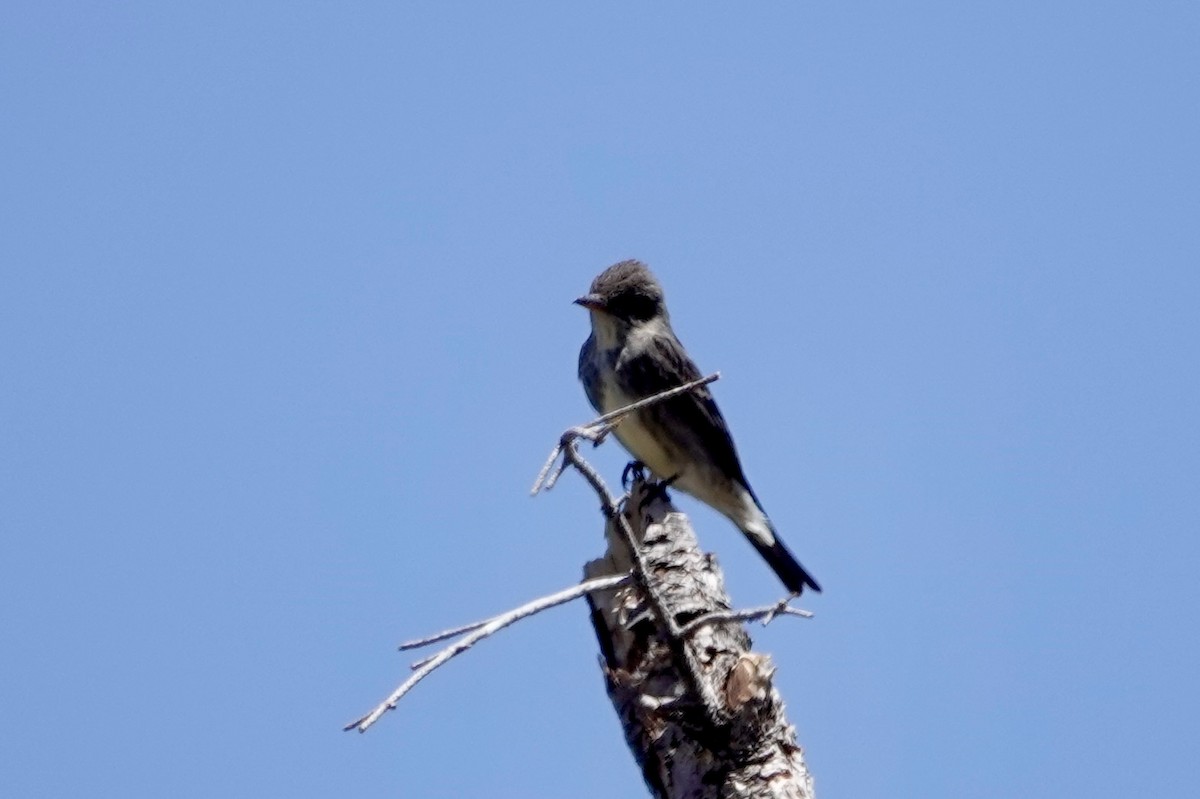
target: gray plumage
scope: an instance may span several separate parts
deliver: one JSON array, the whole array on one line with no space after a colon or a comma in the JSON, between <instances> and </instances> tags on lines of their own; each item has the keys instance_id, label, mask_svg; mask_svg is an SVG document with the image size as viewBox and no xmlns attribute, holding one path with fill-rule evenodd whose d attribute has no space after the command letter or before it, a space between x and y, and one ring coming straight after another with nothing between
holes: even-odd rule
<instances>
[{"instance_id":1,"label":"gray plumage","mask_svg":"<svg viewBox=\"0 0 1200 799\"><path fill-rule=\"evenodd\" d=\"M709 390L705 387L647 407L624 418L613 432L630 453L660 479L670 479L673 486L700 499L732 520L769 564L787 588L798 595L807 587L820 592L820 587L781 542L744 475L729 429ZM603 271L593 282L589 293L575 301L590 311L592 333L581 348L578 373L589 400L599 413L607 413L633 402L703 377L672 331L661 286L643 263L625 260Z\"/></svg>"}]
</instances>

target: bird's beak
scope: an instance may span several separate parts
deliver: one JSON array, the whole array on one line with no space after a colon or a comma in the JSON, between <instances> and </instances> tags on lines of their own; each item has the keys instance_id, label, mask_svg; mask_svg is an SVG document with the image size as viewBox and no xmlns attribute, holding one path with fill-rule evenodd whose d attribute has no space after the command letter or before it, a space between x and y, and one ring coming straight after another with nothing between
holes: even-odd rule
<instances>
[{"instance_id":1,"label":"bird's beak","mask_svg":"<svg viewBox=\"0 0 1200 799\"><path fill-rule=\"evenodd\" d=\"M591 293L573 300L573 302L590 310L603 310L605 304L599 294Z\"/></svg>"}]
</instances>

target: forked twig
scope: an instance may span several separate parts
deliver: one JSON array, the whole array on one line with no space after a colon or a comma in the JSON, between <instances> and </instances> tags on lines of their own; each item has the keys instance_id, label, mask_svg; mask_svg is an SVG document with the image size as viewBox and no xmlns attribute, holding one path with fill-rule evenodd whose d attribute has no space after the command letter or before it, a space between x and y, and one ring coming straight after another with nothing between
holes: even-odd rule
<instances>
[{"instance_id":1,"label":"forked twig","mask_svg":"<svg viewBox=\"0 0 1200 799\"><path fill-rule=\"evenodd\" d=\"M678 395L695 390L720 378L720 372L708 376L643 399L601 416L584 426L571 428L564 432L535 480L531 493L535 495L541 490L551 488L568 464L575 467L601 498L603 514L613 521L634 565L632 574L637 586L662 626L663 637L679 666L682 679L690 691L702 701L706 713L715 726L722 722L722 704L702 675L702 669L671 611L649 574L648 567L629 522L619 511L619 505L597 472L578 452L578 439L585 438L598 443L628 414ZM562 460L558 467L551 471L561 454Z\"/></svg>"},{"instance_id":2,"label":"forked twig","mask_svg":"<svg viewBox=\"0 0 1200 799\"><path fill-rule=\"evenodd\" d=\"M720 379L720 373L716 372L707 376L643 399L598 417L587 424L569 429L564 433L539 472L531 491L531 495L535 495L542 490L550 490L567 465L568 460L565 456L555 470L554 465L570 442L583 438L599 444L623 417L635 411L697 389Z\"/></svg>"},{"instance_id":3,"label":"forked twig","mask_svg":"<svg viewBox=\"0 0 1200 799\"><path fill-rule=\"evenodd\" d=\"M488 620L438 634L415 644L420 645L444 640L466 630L470 631L460 639L431 657L417 664L413 674L389 695L387 699L370 712L344 727L347 731L355 729L363 733L388 711L396 708L396 703L418 683L439 667L486 637L522 619L552 607L563 604L591 592L614 588L624 584L632 578L627 573L588 580L551 595L538 598L519 607L493 617Z\"/></svg>"}]
</instances>

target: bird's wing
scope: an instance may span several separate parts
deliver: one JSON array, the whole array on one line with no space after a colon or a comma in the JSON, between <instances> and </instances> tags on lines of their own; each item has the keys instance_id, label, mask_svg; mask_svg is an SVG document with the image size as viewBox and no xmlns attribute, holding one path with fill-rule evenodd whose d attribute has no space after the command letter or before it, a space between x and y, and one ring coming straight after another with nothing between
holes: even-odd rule
<instances>
[{"instance_id":1,"label":"bird's wing","mask_svg":"<svg viewBox=\"0 0 1200 799\"><path fill-rule=\"evenodd\" d=\"M580 350L578 365L578 376L583 386L589 402L598 413L603 414L602 387L595 359L595 339L593 335L589 335Z\"/></svg>"},{"instance_id":2,"label":"bird's wing","mask_svg":"<svg viewBox=\"0 0 1200 799\"><path fill-rule=\"evenodd\" d=\"M704 456L718 467L722 473L731 476L749 489L726 422L710 392L706 386L652 405L643 411L654 419L659 427L687 431L689 440L680 443L696 450L695 454ZM645 398L701 378L702 374L673 335L656 335L642 351L627 360L619 371L627 384L625 388L632 397Z\"/></svg>"}]
</instances>

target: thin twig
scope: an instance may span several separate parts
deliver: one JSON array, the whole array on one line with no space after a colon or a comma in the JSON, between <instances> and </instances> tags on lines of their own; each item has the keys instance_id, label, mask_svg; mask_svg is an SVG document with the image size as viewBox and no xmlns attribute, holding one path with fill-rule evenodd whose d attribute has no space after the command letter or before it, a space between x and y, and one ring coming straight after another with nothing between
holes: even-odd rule
<instances>
[{"instance_id":1,"label":"thin twig","mask_svg":"<svg viewBox=\"0 0 1200 799\"><path fill-rule=\"evenodd\" d=\"M538 474L531 489L531 496L535 496L541 489L549 490L557 480L565 468L565 461L559 464L558 468L552 476L547 477L552 468L558 460L563 448L561 441L552 450Z\"/></svg>"},{"instance_id":2,"label":"thin twig","mask_svg":"<svg viewBox=\"0 0 1200 799\"><path fill-rule=\"evenodd\" d=\"M465 636L422 663L388 698L369 713L344 727L345 730L357 729L363 733L388 711L396 708L396 703L418 683L439 667L454 657L471 648L474 644L509 625L541 611L567 602L594 591L610 589L624 584L630 580L630 575L626 573L587 580L557 593L536 599L519 607L496 616L476 626Z\"/></svg>"},{"instance_id":3,"label":"thin twig","mask_svg":"<svg viewBox=\"0 0 1200 799\"><path fill-rule=\"evenodd\" d=\"M580 438L585 438L599 444L603 439L623 417L635 411L697 389L720 379L720 372L715 372L707 376L645 398L613 411L602 415L584 425L571 428L564 433L539 472L531 490L531 495L535 495L542 490L550 490L566 466L566 457L552 475L551 469L570 443Z\"/></svg>"},{"instance_id":4,"label":"thin twig","mask_svg":"<svg viewBox=\"0 0 1200 799\"><path fill-rule=\"evenodd\" d=\"M579 454L576 441L570 441L563 447L564 463L569 463L576 468L601 498L602 510L607 518L620 517L619 510L619 502L611 493L598 472Z\"/></svg>"},{"instance_id":5,"label":"thin twig","mask_svg":"<svg viewBox=\"0 0 1200 799\"><path fill-rule=\"evenodd\" d=\"M642 399L611 412L602 415L588 425L588 427L605 425L621 418L630 413L684 393L687 393L720 379L720 372L715 372L706 376Z\"/></svg>"},{"instance_id":6,"label":"thin twig","mask_svg":"<svg viewBox=\"0 0 1200 799\"><path fill-rule=\"evenodd\" d=\"M688 636L703 626L710 624L722 622L741 622L762 619L764 626L778 616L783 615L805 618L813 618L813 613L806 610L790 607L787 603L791 600L790 596L782 605L778 603L766 606L740 610L715 611L693 619L681 628L681 634Z\"/></svg>"},{"instance_id":7,"label":"thin twig","mask_svg":"<svg viewBox=\"0 0 1200 799\"><path fill-rule=\"evenodd\" d=\"M397 650L403 651L421 648L477 629L492 620L488 619L477 621L441 632L424 638L407 641L398 645Z\"/></svg>"}]
</instances>

